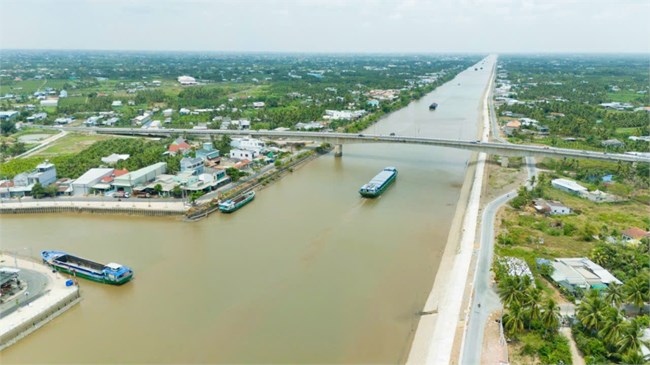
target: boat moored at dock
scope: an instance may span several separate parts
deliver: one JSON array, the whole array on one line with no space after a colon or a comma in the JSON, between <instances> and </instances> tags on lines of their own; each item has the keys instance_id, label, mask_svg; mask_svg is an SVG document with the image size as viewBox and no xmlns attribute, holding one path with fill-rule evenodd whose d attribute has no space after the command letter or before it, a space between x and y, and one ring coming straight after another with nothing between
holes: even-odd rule
<instances>
[{"instance_id":1,"label":"boat moored at dock","mask_svg":"<svg viewBox=\"0 0 650 365\"><path fill-rule=\"evenodd\" d=\"M42 251L41 255L44 262L58 271L97 282L117 285L121 285L129 281L133 278L133 271L128 267L115 263L102 264L86 259L74 256L65 252L59 251Z\"/></svg>"},{"instance_id":2,"label":"boat moored at dock","mask_svg":"<svg viewBox=\"0 0 650 365\"><path fill-rule=\"evenodd\" d=\"M237 210L247 204L255 198L255 191L250 191L233 198L219 203L218 206L219 210L224 213L231 213Z\"/></svg>"},{"instance_id":3,"label":"boat moored at dock","mask_svg":"<svg viewBox=\"0 0 650 365\"><path fill-rule=\"evenodd\" d=\"M378 196L382 194L395 180L397 176L397 169L394 167L386 167L378 174L366 184L360 188L359 193L364 197L373 198Z\"/></svg>"}]
</instances>

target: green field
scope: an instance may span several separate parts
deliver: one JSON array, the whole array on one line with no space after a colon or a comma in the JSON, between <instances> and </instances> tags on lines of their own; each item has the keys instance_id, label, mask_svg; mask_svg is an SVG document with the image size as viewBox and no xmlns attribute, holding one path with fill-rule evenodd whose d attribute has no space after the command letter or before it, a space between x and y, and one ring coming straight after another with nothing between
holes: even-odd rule
<instances>
[{"instance_id":1,"label":"green field","mask_svg":"<svg viewBox=\"0 0 650 365\"><path fill-rule=\"evenodd\" d=\"M94 135L70 134L58 140L48 147L36 153L35 156L43 157L47 157L65 154L77 153L88 147L98 141L109 139L114 137L103 135Z\"/></svg>"}]
</instances>

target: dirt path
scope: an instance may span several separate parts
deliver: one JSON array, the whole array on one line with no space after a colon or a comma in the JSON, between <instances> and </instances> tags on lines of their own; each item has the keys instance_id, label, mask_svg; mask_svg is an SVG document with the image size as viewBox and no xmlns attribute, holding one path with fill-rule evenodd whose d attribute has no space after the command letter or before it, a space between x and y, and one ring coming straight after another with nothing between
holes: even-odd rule
<instances>
[{"instance_id":1,"label":"dirt path","mask_svg":"<svg viewBox=\"0 0 650 365\"><path fill-rule=\"evenodd\" d=\"M571 352L572 356L572 365L586 365L585 361L577 347L572 335L570 327L562 327L559 332L563 334L568 338Z\"/></svg>"}]
</instances>

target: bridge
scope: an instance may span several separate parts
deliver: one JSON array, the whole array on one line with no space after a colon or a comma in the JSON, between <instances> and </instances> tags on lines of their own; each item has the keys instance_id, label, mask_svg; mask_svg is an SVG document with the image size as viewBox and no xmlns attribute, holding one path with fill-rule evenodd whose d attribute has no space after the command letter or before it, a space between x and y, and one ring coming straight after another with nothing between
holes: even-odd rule
<instances>
[{"instance_id":1,"label":"bridge","mask_svg":"<svg viewBox=\"0 0 650 365\"><path fill-rule=\"evenodd\" d=\"M428 145L460 149L511 157L540 157L586 159L616 162L637 162L650 163L650 156L634 154L619 154L541 146L510 144L491 142L484 142L477 140L459 140L390 135L316 132L276 131L236 130L190 129L156 129L122 128L76 127L65 127L59 128L53 127L53 129L62 129L67 131L88 132L119 135L142 136L196 135L201 136L218 135L262 137L273 139L283 138L294 140L308 140L329 143L335 146L335 156L342 156L342 145L352 143L398 143Z\"/></svg>"}]
</instances>

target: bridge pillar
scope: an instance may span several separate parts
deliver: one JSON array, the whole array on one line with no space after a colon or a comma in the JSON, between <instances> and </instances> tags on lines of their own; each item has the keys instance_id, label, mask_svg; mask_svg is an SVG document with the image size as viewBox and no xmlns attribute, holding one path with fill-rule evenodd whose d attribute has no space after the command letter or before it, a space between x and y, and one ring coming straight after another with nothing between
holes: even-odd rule
<instances>
[{"instance_id":1,"label":"bridge pillar","mask_svg":"<svg viewBox=\"0 0 650 365\"><path fill-rule=\"evenodd\" d=\"M335 144L334 149L334 156L337 157L342 157L343 154L342 149L342 144Z\"/></svg>"},{"instance_id":2,"label":"bridge pillar","mask_svg":"<svg viewBox=\"0 0 650 365\"><path fill-rule=\"evenodd\" d=\"M509 160L508 157L504 156L501 156L501 165L502 167L506 167L507 168L509 164Z\"/></svg>"}]
</instances>

